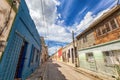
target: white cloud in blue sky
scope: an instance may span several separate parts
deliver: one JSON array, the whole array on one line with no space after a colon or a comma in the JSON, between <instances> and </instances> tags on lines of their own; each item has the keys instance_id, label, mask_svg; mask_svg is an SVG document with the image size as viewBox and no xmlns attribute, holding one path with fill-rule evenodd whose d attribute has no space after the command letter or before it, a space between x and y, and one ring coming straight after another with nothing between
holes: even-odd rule
<instances>
[{"instance_id":1,"label":"white cloud in blue sky","mask_svg":"<svg viewBox=\"0 0 120 80\"><path fill-rule=\"evenodd\" d=\"M76 34L76 35L83 31L86 28L93 22L98 18L105 12L107 11L116 4L117 0L90 0L92 1L86 0L51 0L42 0L44 4L44 12L43 12L45 20L43 22L43 17L41 7L41 1L39 0L26 0L27 3L30 11L30 13L34 21L41 36L47 37L44 39L46 40L49 47L49 54L53 54L59 48L67 44L64 43L68 43L72 41L72 36L71 31L74 30Z\"/></svg>"}]
</instances>

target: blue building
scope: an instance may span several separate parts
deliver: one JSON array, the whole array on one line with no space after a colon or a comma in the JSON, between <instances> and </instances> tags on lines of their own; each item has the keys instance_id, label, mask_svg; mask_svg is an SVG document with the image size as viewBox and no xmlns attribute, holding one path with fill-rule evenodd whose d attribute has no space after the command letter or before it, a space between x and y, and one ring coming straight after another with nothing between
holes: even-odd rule
<instances>
[{"instance_id":1,"label":"blue building","mask_svg":"<svg viewBox=\"0 0 120 80\"><path fill-rule=\"evenodd\" d=\"M41 49L40 37L37 30L35 25L29 14L29 11L27 6L24 0L21 0L19 8L15 18L14 22L12 26L12 28L7 41L7 45L3 53L2 57L0 61L0 80L15 80L13 79L19 78L23 80L25 80L30 74L34 72L37 67L39 66L39 62Z\"/></svg>"}]
</instances>

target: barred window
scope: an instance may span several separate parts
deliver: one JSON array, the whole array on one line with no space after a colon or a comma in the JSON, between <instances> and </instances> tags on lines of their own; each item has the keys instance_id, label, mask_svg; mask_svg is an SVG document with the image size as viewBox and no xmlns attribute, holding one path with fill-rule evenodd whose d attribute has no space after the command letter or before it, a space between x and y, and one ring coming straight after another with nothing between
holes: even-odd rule
<instances>
[{"instance_id":1,"label":"barred window","mask_svg":"<svg viewBox=\"0 0 120 80\"><path fill-rule=\"evenodd\" d=\"M94 62L94 58L93 53L86 53L86 60L89 62Z\"/></svg>"},{"instance_id":2,"label":"barred window","mask_svg":"<svg viewBox=\"0 0 120 80\"><path fill-rule=\"evenodd\" d=\"M117 22L116 24L115 19L112 19L110 22L112 29L116 29L117 27Z\"/></svg>"},{"instance_id":3,"label":"barred window","mask_svg":"<svg viewBox=\"0 0 120 80\"><path fill-rule=\"evenodd\" d=\"M104 25L102 28L102 34L105 34L106 33L106 29Z\"/></svg>"},{"instance_id":4,"label":"barred window","mask_svg":"<svg viewBox=\"0 0 120 80\"><path fill-rule=\"evenodd\" d=\"M97 36L101 35L101 31L99 27L96 31L97 35Z\"/></svg>"},{"instance_id":5,"label":"barred window","mask_svg":"<svg viewBox=\"0 0 120 80\"><path fill-rule=\"evenodd\" d=\"M110 28L110 26L108 22L105 24L105 25L107 32L111 31Z\"/></svg>"},{"instance_id":6,"label":"barred window","mask_svg":"<svg viewBox=\"0 0 120 80\"><path fill-rule=\"evenodd\" d=\"M84 36L83 39L83 43L87 42L87 36Z\"/></svg>"}]
</instances>

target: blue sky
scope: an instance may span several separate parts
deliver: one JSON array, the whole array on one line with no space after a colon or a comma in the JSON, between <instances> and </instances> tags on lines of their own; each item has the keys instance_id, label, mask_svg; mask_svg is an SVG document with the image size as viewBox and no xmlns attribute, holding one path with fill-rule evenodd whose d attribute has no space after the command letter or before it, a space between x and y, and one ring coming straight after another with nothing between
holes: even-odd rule
<instances>
[{"instance_id":1,"label":"blue sky","mask_svg":"<svg viewBox=\"0 0 120 80\"><path fill-rule=\"evenodd\" d=\"M70 32L74 31L75 33L75 35L77 35L87 28L87 27L104 13L106 12L114 6L116 5L117 1L118 0L42 0L43 8L43 12L40 3L41 5L41 0L30 0L32 1L26 0L27 3L30 11L30 13L36 25L40 35L41 36L45 37L46 43L47 44L49 49L49 53L50 55L57 51L58 49L58 48L62 47L66 45L72 41L72 33Z\"/></svg>"},{"instance_id":2,"label":"blue sky","mask_svg":"<svg viewBox=\"0 0 120 80\"><path fill-rule=\"evenodd\" d=\"M112 6L115 1L116 0L106 0L108 1L104 0L90 0L92 1L86 0L69 0L71 1L63 0L58 0L62 3L58 6L57 7L57 11L58 15L60 13L61 15L62 16L57 19L60 20L64 20L64 21L63 25L66 26L72 26L76 23L80 23L80 22L84 17L87 13L88 12L92 12L92 15L96 15L101 11L106 9L111 6Z\"/></svg>"}]
</instances>

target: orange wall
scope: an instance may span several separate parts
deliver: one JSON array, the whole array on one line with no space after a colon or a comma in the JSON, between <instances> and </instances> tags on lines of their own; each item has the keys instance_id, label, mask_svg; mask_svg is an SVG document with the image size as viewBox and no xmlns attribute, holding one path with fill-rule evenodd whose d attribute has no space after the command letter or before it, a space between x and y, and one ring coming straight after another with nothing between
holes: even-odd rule
<instances>
[{"instance_id":1,"label":"orange wall","mask_svg":"<svg viewBox=\"0 0 120 80\"><path fill-rule=\"evenodd\" d=\"M102 34L104 35L97 36L96 32L97 26L96 29L94 31L95 40L95 44L99 44L111 41L115 40L120 39L120 15L118 16L113 16L110 18L115 18L117 21L119 27L114 30L107 33L108 34ZM109 20L108 18L107 20ZM105 22L107 22L106 20ZM102 25L102 22L101 23ZM104 23L104 22L103 21L103 23Z\"/></svg>"}]
</instances>

